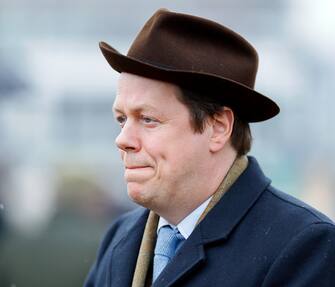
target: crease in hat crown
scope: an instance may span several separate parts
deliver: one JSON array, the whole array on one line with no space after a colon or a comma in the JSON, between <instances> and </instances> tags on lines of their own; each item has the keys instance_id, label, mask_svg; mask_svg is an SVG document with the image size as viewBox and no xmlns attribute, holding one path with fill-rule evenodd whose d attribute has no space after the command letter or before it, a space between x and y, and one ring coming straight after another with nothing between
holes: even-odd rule
<instances>
[{"instance_id":1,"label":"crease in hat crown","mask_svg":"<svg viewBox=\"0 0 335 287\"><path fill-rule=\"evenodd\" d=\"M240 115L248 121L261 121L275 116L279 111L279 107L271 100L255 91L254 87L258 65L258 55L253 46L241 36L230 29L210 20L186 14L171 12L166 9L159 9L145 24L134 40L126 56L120 53L105 42L100 43L101 50L109 64L118 72L128 72L152 78L174 82L194 82L194 87L201 85L210 85L222 90L222 101L226 100L233 105ZM258 105L255 114L238 105L236 101L244 98L246 105L253 102L245 97L252 97ZM233 96L224 93L224 85L229 92L236 89L235 102Z\"/></svg>"}]
</instances>

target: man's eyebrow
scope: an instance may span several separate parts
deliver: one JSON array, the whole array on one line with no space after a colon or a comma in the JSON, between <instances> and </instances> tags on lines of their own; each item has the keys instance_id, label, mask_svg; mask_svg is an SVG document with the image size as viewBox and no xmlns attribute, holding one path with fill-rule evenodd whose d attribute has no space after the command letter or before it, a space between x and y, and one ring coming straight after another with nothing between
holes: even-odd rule
<instances>
[{"instance_id":1,"label":"man's eyebrow","mask_svg":"<svg viewBox=\"0 0 335 287\"><path fill-rule=\"evenodd\" d=\"M139 113L143 111L155 111L157 110L153 107L149 105L145 104L144 105L136 106L129 109L130 111L130 112L135 114ZM113 106L113 111L116 112L120 113L124 113L125 112L121 109L117 107Z\"/></svg>"},{"instance_id":2,"label":"man's eyebrow","mask_svg":"<svg viewBox=\"0 0 335 287\"><path fill-rule=\"evenodd\" d=\"M116 112L120 113L122 113L124 112L120 109L114 106L113 107L112 109L114 113Z\"/></svg>"}]
</instances>

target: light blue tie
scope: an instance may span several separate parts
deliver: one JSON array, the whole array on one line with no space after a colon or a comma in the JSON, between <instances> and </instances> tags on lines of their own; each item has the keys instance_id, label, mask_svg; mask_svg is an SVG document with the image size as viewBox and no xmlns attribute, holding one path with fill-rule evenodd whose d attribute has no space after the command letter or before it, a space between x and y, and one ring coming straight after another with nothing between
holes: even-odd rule
<instances>
[{"instance_id":1,"label":"light blue tie","mask_svg":"<svg viewBox=\"0 0 335 287\"><path fill-rule=\"evenodd\" d=\"M158 233L154 254L153 275L153 283L174 255L185 239L180 233L177 228L173 229L168 225L164 225L166 226L161 227Z\"/></svg>"}]
</instances>

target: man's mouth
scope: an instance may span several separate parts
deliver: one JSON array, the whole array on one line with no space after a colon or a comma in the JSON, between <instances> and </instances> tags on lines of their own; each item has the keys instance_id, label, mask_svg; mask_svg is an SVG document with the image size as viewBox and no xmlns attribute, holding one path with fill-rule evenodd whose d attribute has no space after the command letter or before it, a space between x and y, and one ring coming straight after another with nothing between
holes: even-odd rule
<instances>
[{"instance_id":1,"label":"man's mouth","mask_svg":"<svg viewBox=\"0 0 335 287\"><path fill-rule=\"evenodd\" d=\"M126 166L126 169L141 169L151 167L149 166Z\"/></svg>"},{"instance_id":2,"label":"man's mouth","mask_svg":"<svg viewBox=\"0 0 335 287\"><path fill-rule=\"evenodd\" d=\"M125 167L125 178L128 183L131 182L140 182L146 180L151 177L152 177L153 171L152 167L151 166L137 165L130 165Z\"/></svg>"}]
</instances>

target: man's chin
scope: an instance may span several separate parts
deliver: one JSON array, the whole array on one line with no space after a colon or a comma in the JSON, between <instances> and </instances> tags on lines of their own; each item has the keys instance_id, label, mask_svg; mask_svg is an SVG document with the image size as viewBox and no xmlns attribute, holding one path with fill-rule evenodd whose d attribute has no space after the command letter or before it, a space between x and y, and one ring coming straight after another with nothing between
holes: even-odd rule
<instances>
[{"instance_id":1,"label":"man's chin","mask_svg":"<svg viewBox=\"0 0 335 287\"><path fill-rule=\"evenodd\" d=\"M150 195L148 191L145 190L141 184L135 182L131 182L127 184L127 189L129 198L134 202L144 207L149 207L152 200Z\"/></svg>"}]
</instances>

